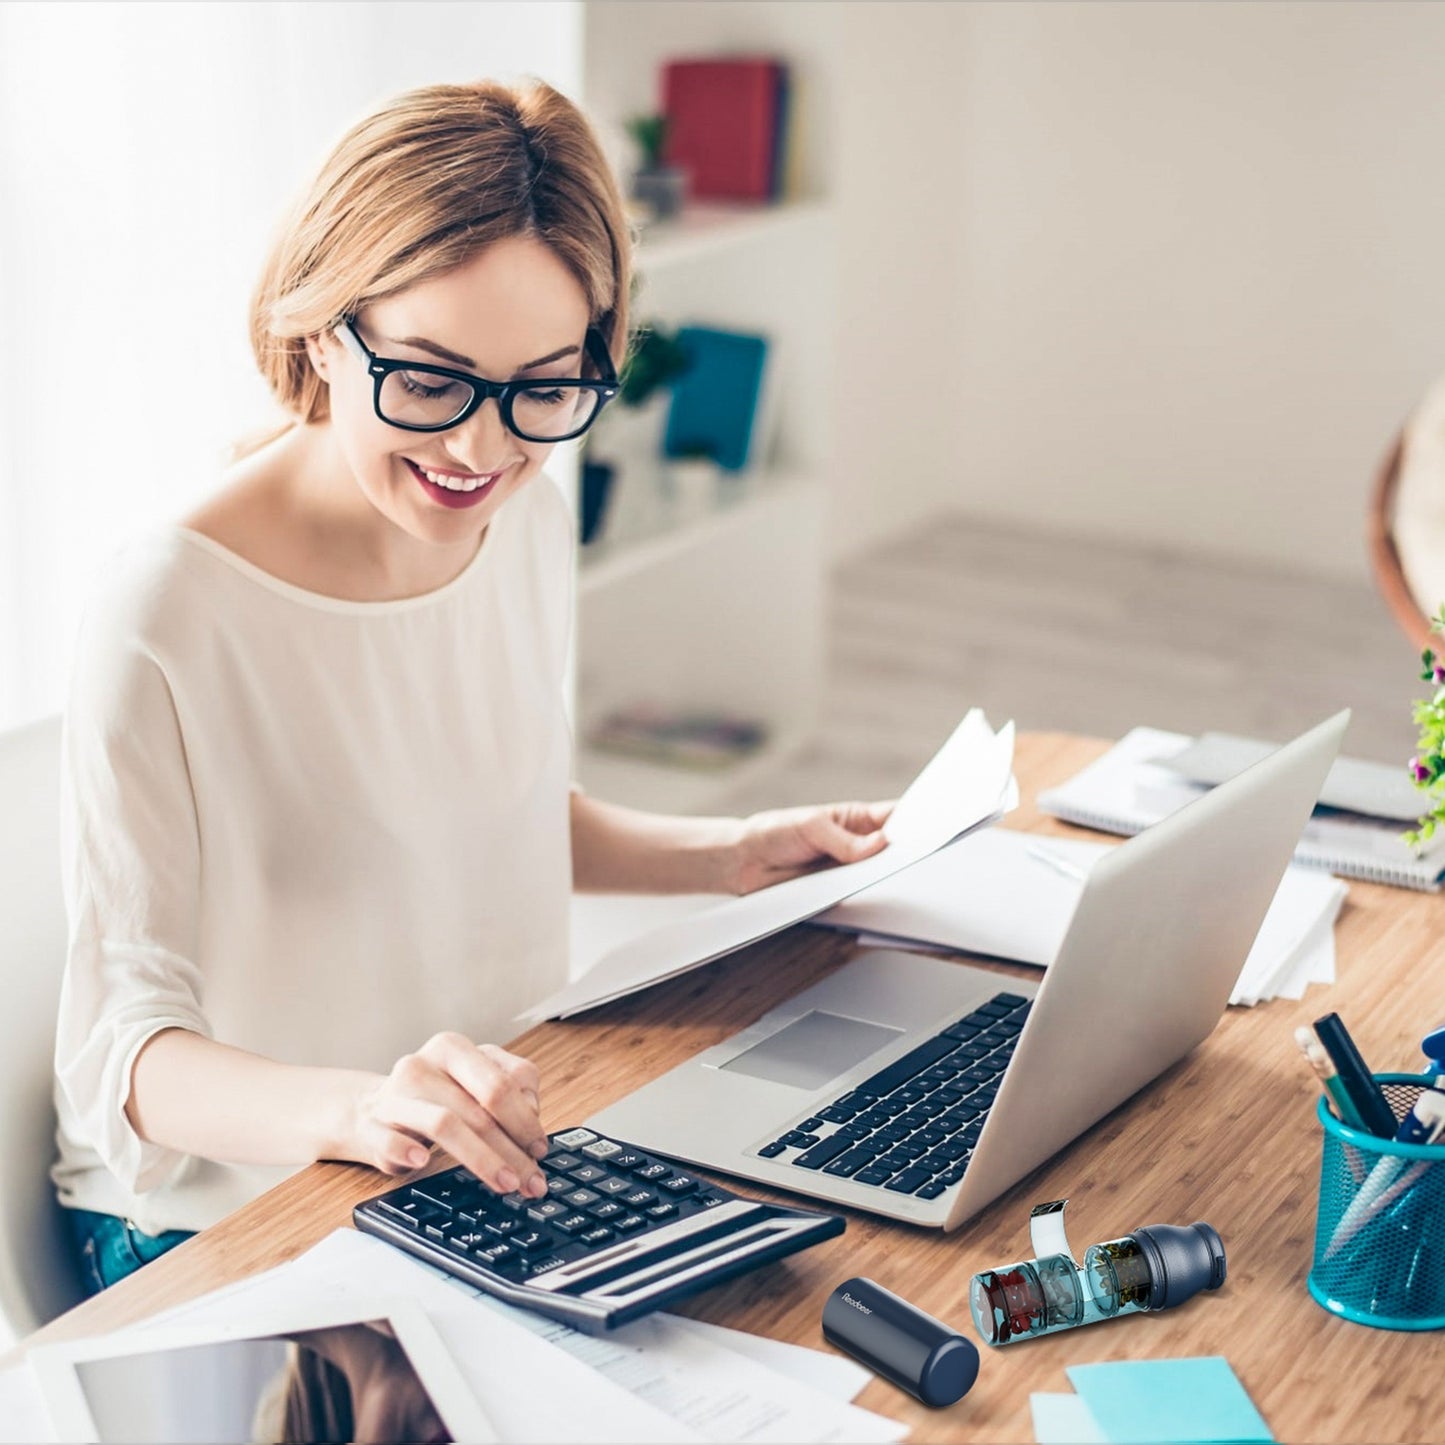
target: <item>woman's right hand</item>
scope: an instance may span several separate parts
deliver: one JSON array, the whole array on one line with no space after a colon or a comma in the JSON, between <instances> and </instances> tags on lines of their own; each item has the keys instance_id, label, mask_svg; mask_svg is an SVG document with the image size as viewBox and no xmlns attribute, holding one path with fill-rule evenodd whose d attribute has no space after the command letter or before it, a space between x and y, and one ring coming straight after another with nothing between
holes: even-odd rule
<instances>
[{"instance_id":1,"label":"woman's right hand","mask_svg":"<svg viewBox=\"0 0 1445 1445\"><path fill-rule=\"evenodd\" d=\"M499 1193L519 1192L538 1199L546 1194L546 1182L535 1164L550 1148L540 1117L540 1073L532 1063L491 1044L476 1045L459 1033L445 1032L432 1037L416 1051L399 1059L385 1078L363 1091L357 1100L352 1134L357 1146L352 1156L391 1175L410 1172L428 1163L432 1145L440 1147Z\"/></svg>"}]
</instances>

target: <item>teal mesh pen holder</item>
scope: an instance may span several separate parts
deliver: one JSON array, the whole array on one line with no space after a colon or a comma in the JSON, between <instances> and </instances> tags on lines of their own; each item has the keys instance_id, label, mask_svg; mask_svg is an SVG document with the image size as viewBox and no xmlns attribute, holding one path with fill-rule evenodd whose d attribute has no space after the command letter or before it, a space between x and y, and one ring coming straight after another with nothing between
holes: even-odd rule
<instances>
[{"instance_id":1,"label":"teal mesh pen holder","mask_svg":"<svg viewBox=\"0 0 1445 1445\"><path fill-rule=\"evenodd\" d=\"M1445 1328L1445 1143L1409 1146L1344 1126L1321 1097L1318 1110L1324 1136L1313 1265L1308 1278L1309 1292L1323 1308L1347 1320L1386 1329L1419 1330ZM1375 1075L1397 1119L1403 1119L1434 1077L1399 1074Z\"/></svg>"}]
</instances>

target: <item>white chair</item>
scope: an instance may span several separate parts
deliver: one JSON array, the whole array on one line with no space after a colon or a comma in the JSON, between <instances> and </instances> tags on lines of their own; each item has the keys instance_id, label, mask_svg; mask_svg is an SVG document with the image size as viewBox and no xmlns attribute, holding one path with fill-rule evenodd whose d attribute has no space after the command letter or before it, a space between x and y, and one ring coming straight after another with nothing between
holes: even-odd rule
<instances>
[{"instance_id":1,"label":"white chair","mask_svg":"<svg viewBox=\"0 0 1445 1445\"><path fill-rule=\"evenodd\" d=\"M60 720L52 718L0 735L0 1000L0 1325L21 1339L83 1298L63 1218L47 1173L54 1157L53 1059L59 991L66 952L66 923L61 886L59 840Z\"/></svg>"}]
</instances>

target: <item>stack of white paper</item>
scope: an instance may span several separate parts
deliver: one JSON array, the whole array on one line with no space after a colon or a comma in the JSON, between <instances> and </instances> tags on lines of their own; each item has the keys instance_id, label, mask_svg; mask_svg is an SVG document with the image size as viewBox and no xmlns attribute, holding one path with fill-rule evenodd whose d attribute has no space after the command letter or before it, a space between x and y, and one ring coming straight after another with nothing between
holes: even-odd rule
<instances>
[{"instance_id":1,"label":"stack of white paper","mask_svg":"<svg viewBox=\"0 0 1445 1445\"><path fill-rule=\"evenodd\" d=\"M815 918L814 923L858 933L865 940L984 954L1045 967L1057 954L1077 902L1084 876L1115 845L1040 837L1004 829L991 829L965 838ZM1347 891L1338 879L1293 865L1286 872L1229 1000L1247 1006L1277 996L1299 999L1309 983L1334 980L1333 925Z\"/></svg>"},{"instance_id":2,"label":"stack of white paper","mask_svg":"<svg viewBox=\"0 0 1445 1445\"><path fill-rule=\"evenodd\" d=\"M510 1442L833 1441L865 1444L903 1439L907 1427L849 1403L871 1376L844 1358L666 1314L651 1315L602 1337L585 1335L537 1315L512 1308L368 1235L341 1228L294 1261L135 1326L137 1339L154 1326L242 1319L260 1321L298 1296L312 1301L393 1295L414 1300L431 1319L501 1439Z\"/></svg>"},{"instance_id":3,"label":"stack of white paper","mask_svg":"<svg viewBox=\"0 0 1445 1445\"><path fill-rule=\"evenodd\" d=\"M520 1016L527 1020L570 1016L663 981L816 915L845 898L896 873L956 839L994 821L1017 805L1018 791L1012 775L1013 725L1009 722L995 734L980 711L972 709L899 800L884 829L889 842L884 851L857 863L826 868L740 897L718 900L707 897L624 905L622 913L634 923L653 925L629 937L627 925L580 937L574 928L573 982Z\"/></svg>"}]
</instances>

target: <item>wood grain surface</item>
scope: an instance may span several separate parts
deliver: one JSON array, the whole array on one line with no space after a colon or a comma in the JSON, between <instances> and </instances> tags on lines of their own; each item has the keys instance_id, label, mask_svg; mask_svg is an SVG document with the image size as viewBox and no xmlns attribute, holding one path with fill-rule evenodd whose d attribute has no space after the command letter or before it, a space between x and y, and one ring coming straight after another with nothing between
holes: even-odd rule
<instances>
[{"instance_id":1,"label":"wood grain surface","mask_svg":"<svg viewBox=\"0 0 1445 1445\"><path fill-rule=\"evenodd\" d=\"M974 1271L1029 1257L1028 1210L1037 1201L1068 1197L1070 1239L1078 1250L1146 1224L1207 1220L1221 1232L1228 1252L1228 1283L1174 1311L1123 1319L984 1353L978 1383L958 1405L933 1411L879 1379L856 1402L909 1423L915 1441L1032 1441L1029 1392L1068 1390L1067 1364L1222 1353L1229 1360L1280 1441L1405 1442L1439 1438L1440 1337L1373 1330L1335 1319L1313 1303L1304 1286L1311 1259L1321 1140L1314 1109L1318 1088L1291 1039L1295 1027L1337 1009L1374 1068L1416 1070L1422 1030L1441 1021L1445 904L1440 897L1353 882L1336 930L1338 983L1310 989L1304 999L1230 1010L1205 1043L951 1236L849 1211L843 1236L699 1296L683 1313L824 1350L819 1315L831 1288L852 1274L868 1276L973 1337L966 1296ZM541 1068L548 1128L565 1128L751 1021L851 957L857 947L843 935L801 927L574 1021L539 1025L512 1043ZM319 1163L38 1333L28 1343L104 1332L293 1257L349 1220L351 1205L394 1184L359 1166ZM1024 734L1017 743L1016 768L1025 801L1007 826L1063 836L1093 836L1037 815L1031 799L1101 753L1107 743L1057 734ZM1034 971L991 964L1001 975L1029 975Z\"/></svg>"}]
</instances>

